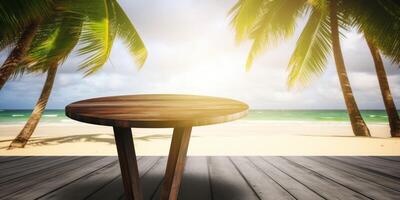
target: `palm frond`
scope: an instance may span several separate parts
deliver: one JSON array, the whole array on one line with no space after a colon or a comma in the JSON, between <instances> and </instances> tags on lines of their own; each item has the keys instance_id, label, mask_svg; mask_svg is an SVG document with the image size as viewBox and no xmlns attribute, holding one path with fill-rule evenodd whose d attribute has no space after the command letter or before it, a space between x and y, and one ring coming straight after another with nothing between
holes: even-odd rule
<instances>
[{"instance_id":1,"label":"palm frond","mask_svg":"<svg viewBox=\"0 0 400 200\"><path fill-rule=\"evenodd\" d=\"M263 0L239 0L231 9L228 14L232 16L231 24L235 31L236 35L236 41L239 42L246 38L253 26L256 21L257 18L261 15L263 10L262 8Z\"/></svg>"},{"instance_id":2,"label":"palm frond","mask_svg":"<svg viewBox=\"0 0 400 200\"><path fill-rule=\"evenodd\" d=\"M32 65L29 67L34 70L39 69L46 71L48 66L52 63L57 63L61 64L66 59L78 42L81 33L82 25L82 19L78 16L73 16L76 14L71 14L71 16L65 16L64 14L62 21L58 23L58 25L54 30L48 29L43 31L52 31L48 38L40 43L36 45L30 50L28 58L36 62Z\"/></svg>"},{"instance_id":3,"label":"palm frond","mask_svg":"<svg viewBox=\"0 0 400 200\"><path fill-rule=\"evenodd\" d=\"M9 46L15 45L15 44L18 40L19 39L22 32L22 31L15 32L11 29L7 29L5 28L0 30L0 51L4 50L7 47L11 47ZM1 27L5 27L3 26L0 24Z\"/></svg>"},{"instance_id":4,"label":"palm frond","mask_svg":"<svg viewBox=\"0 0 400 200\"><path fill-rule=\"evenodd\" d=\"M394 17L399 21L400 19L400 1L396 0L378 0L378 2L388 13Z\"/></svg>"},{"instance_id":5,"label":"palm frond","mask_svg":"<svg viewBox=\"0 0 400 200\"><path fill-rule=\"evenodd\" d=\"M83 13L87 16L87 20L84 22L80 42L79 55L86 56L85 61L81 64L80 69L85 70L85 76L92 74L101 68L106 62L110 54L115 37L117 32L115 9L112 1L106 0L95 0L81 1L77 0L74 8L77 13Z\"/></svg>"},{"instance_id":6,"label":"palm frond","mask_svg":"<svg viewBox=\"0 0 400 200\"><path fill-rule=\"evenodd\" d=\"M54 17L41 26L29 51L28 54L23 62L17 69L13 76L17 76L22 75L25 71L34 72L46 72L53 63L62 64L77 44L79 40L83 21L81 17L74 13L63 13Z\"/></svg>"},{"instance_id":7,"label":"palm frond","mask_svg":"<svg viewBox=\"0 0 400 200\"><path fill-rule=\"evenodd\" d=\"M310 80L323 72L326 66L327 58L331 51L331 38L330 25L328 16L317 9L313 9L313 10L296 44L296 47L293 53L289 62L288 69L290 72L288 78L288 84L289 88L293 87L297 83L304 85L308 84Z\"/></svg>"},{"instance_id":8,"label":"palm frond","mask_svg":"<svg viewBox=\"0 0 400 200\"><path fill-rule=\"evenodd\" d=\"M387 0L372 1L354 0L349 1L343 1L341 9L345 12L350 13L353 21L352 22L353 26L357 27L360 32L364 33L367 37L371 38L384 55L390 58L393 63L400 63L400 24L399 17L400 19L398 8L399 4L394 1L392 3L393 8L389 8L387 4L383 4L383 2L387 3L391 2Z\"/></svg>"},{"instance_id":9,"label":"palm frond","mask_svg":"<svg viewBox=\"0 0 400 200\"><path fill-rule=\"evenodd\" d=\"M125 13L118 3L114 0L114 6L116 15L117 31L117 36L121 38L124 42L124 43L128 48L132 56L135 60L139 67L139 68L142 67L147 57L147 51L143 42L129 18Z\"/></svg>"},{"instance_id":10,"label":"palm frond","mask_svg":"<svg viewBox=\"0 0 400 200\"><path fill-rule=\"evenodd\" d=\"M54 0L0 0L0 50L11 44L15 43L19 38L23 30L28 27L31 23L36 22L40 19L50 16L54 10Z\"/></svg>"},{"instance_id":11,"label":"palm frond","mask_svg":"<svg viewBox=\"0 0 400 200\"><path fill-rule=\"evenodd\" d=\"M275 44L284 39L286 39L293 35L295 29L296 23L297 18L303 14L307 11L306 0L276 0L272 1L267 1L263 5L263 14L258 18L252 31L249 37L253 39L253 44L249 53L246 65L246 69L249 70L252 64L255 57L262 51L268 47L274 46Z\"/></svg>"},{"instance_id":12,"label":"palm frond","mask_svg":"<svg viewBox=\"0 0 400 200\"><path fill-rule=\"evenodd\" d=\"M7 0L0 0L0 20L10 26L18 26L22 28L28 24L32 21L45 16L53 11L54 0L15 0L11 1Z\"/></svg>"}]
</instances>

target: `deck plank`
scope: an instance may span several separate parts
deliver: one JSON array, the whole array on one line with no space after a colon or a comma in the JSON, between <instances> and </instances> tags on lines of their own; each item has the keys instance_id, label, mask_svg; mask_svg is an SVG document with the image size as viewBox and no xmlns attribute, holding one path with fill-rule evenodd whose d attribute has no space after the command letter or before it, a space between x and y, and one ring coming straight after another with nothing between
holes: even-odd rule
<instances>
[{"instance_id":1,"label":"deck plank","mask_svg":"<svg viewBox=\"0 0 400 200\"><path fill-rule=\"evenodd\" d=\"M11 163L11 161L14 161L22 159L29 157L30 156L0 156L0 163Z\"/></svg>"},{"instance_id":2,"label":"deck plank","mask_svg":"<svg viewBox=\"0 0 400 200\"><path fill-rule=\"evenodd\" d=\"M114 157L113 161L109 164L103 167L76 180L75 181L45 195L38 199L63 199L61 198L68 199L83 199L87 197L92 193L99 189L103 186L110 182L120 174L119 166L118 165L118 161L116 157Z\"/></svg>"},{"instance_id":3,"label":"deck plank","mask_svg":"<svg viewBox=\"0 0 400 200\"><path fill-rule=\"evenodd\" d=\"M260 199L256 194L256 192L250 187L246 181L241 175L230 160L226 157L209 157L209 169L211 177L212 199L231 200L237 200L248 199L246 200Z\"/></svg>"},{"instance_id":4,"label":"deck plank","mask_svg":"<svg viewBox=\"0 0 400 200\"><path fill-rule=\"evenodd\" d=\"M261 171L250 161L244 157L230 157L233 163L240 173L261 199L272 200L291 200L295 199L294 197L278 184L273 180L267 176Z\"/></svg>"},{"instance_id":5,"label":"deck plank","mask_svg":"<svg viewBox=\"0 0 400 200\"><path fill-rule=\"evenodd\" d=\"M120 170L119 164L116 165L117 170L119 173L115 178L111 180L102 187L101 190L94 191L94 192L86 197L86 199L117 199L121 198L124 194L122 180L122 178L120 174ZM142 177L147 171L153 167L159 159L159 157L156 157L152 156L150 157L138 157L139 176Z\"/></svg>"},{"instance_id":6,"label":"deck plank","mask_svg":"<svg viewBox=\"0 0 400 200\"><path fill-rule=\"evenodd\" d=\"M143 191L143 195L144 199L152 199L156 196L155 195L160 188L166 168L167 162L167 157L163 157L145 174L144 174L141 180L142 187ZM159 195L158 194L157 199L159 199Z\"/></svg>"},{"instance_id":7,"label":"deck plank","mask_svg":"<svg viewBox=\"0 0 400 200\"><path fill-rule=\"evenodd\" d=\"M388 160L400 162L400 157L396 156L380 156L376 158L378 158Z\"/></svg>"},{"instance_id":8,"label":"deck plank","mask_svg":"<svg viewBox=\"0 0 400 200\"><path fill-rule=\"evenodd\" d=\"M287 174L283 172L266 161L260 157L249 157L250 160L255 164L258 169L262 171L273 180L284 188L297 199L300 200L323 200L324 198L308 188L300 182L297 181Z\"/></svg>"},{"instance_id":9,"label":"deck plank","mask_svg":"<svg viewBox=\"0 0 400 200\"><path fill-rule=\"evenodd\" d=\"M392 189L398 191L400 191L400 183L399 185L400 180L390 177L381 175L381 174L372 172L355 166L350 164L333 159L329 157L320 156L318 157L310 157L310 159L312 159L316 161L330 166L331 167L335 168L336 170L340 170L345 171L356 176L363 178L369 181L372 181L376 183Z\"/></svg>"},{"instance_id":10,"label":"deck plank","mask_svg":"<svg viewBox=\"0 0 400 200\"><path fill-rule=\"evenodd\" d=\"M5 184L0 187L0 191L2 191L1 195L4 195L4 198L10 197L14 197L19 195L28 194L27 192L30 188L39 186L44 183L48 183L46 181L53 178L55 182L57 182L61 185L65 181L57 176L62 175L75 169L80 168L83 170L81 173L85 173L87 169L85 166L86 165L93 163L93 161L100 160L102 157L91 157L87 158L83 157L74 160L71 162L63 163L59 165L46 169L42 170L39 172L27 175L28 176L18 178L11 181L9 181L13 184ZM44 187L43 190L47 190ZM65 158L68 159L68 157ZM77 170L80 171L82 170Z\"/></svg>"},{"instance_id":11,"label":"deck plank","mask_svg":"<svg viewBox=\"0 0 400 200\"><path fill-rule=\"evenodd\" d=\"M266 161L273 165L277 168L281 170L285 173L289 175L293 178L302 183L312 190L316 192L320 195L327 199L370 199L365 196L359 193L353 191L325 177L299 165L280 157L265 157Z\"/></svg>"},{"instance_id":12,"label":"deck plank","mask_svg":"<svg viewBox=\"0 0 400 200\"><path fill-rule=\"evenodd\" d=\"M398 157L255 157L195 157L188 158L178 199L184 200L211 199L219 200L232 199L297 199L301 200L340 199L397 199L400 195L400 178L389 175L392 171L399 168ZM8 173L0 175L0 199L7 199L85 199L95 200L109 199L125 199L119 165L117 157L75 157L71 156L59 157L26 157L15 159L9 156L5 158L0 156L0 160L6 161L0 165ZM138 165L145 200L150 199L159 199L160 186L164 175L167 161L166 157L153 157L139 157ZM15 166L15 171L11 170L10 166ZM385 169L391 170L388 174Z\"/></svg>"},{"instance_id":13,"label":"deck plank","mask_svg":"<svg viewBox=\"0 0 400 200\"><path fill-rule=\"evenodd\" d=\"M67 162L70 160L62 157L43 157L43 159L39 159L39 157L36 161L29 163L25 163L21 166L17 166L11 169L8 169L4 171L4 175L0 175L0 184L3 183L26 176L30 174L33 174L39 171L50 168L53 166L58 165L61 163ZM77 157L71 157L71 159L77 159Z\"/></svg>"},{"instance_id":14,"label":"deck plank","mask_svg":"<svg viewBox=\"0 0 400 200\"><path fill-rule=\"evenodd\" d=\"M23 176L21 176L11 179L0 185L0 198L10 193L15 192L26 187L30 185L33 185L37 183L45 180L50 177L55 175L52 172L52 171L60 168L63 169L70 166L72 162L73 161L82 162L86 159L83 156L82 158L76 157L64 157L61 162L51 166L42 168L35 172L29 173ZM66 164L64 166L64 163L68 163Z\"/></svg>"},{"instance_id":15,"label":"deck plank","mask_svg":"<svg viewBox=\"0 0 400 200\"><path fill-rule=\"evenodd\" d=\"M188 157L187 162L183 176L183 178L179 195L179 199L203 200L211 199L211 192L209 176L207 162L207 157Z\"/></svg>"},{"instance_id":16,"label":"deck plank","mask_svg":"<svg viewBox=\"0 0 400 200\"><path fill-rule=\"evenodd\" d=\"M51 159L51 157L38 157L28 156L30 157L25 157L17 159L15 159L9 158L12 160L3 162L0 165L0 171L4 174L8 173L8 170L13 170L17 168L18 167L24 167L39 161L43 159Z\"/></svg>"},{"instance_id":17,"label":"deck plank","mask_svg":"<svg viewBox=\"0 0 400 200\"><path fill-rule=\"evenodd\" d=\"M13 198L20 199L35 199L41 197L46 194L50 192L58 189L69 184L78 179L103 167L110 164L111 162L115 162L116 158L112 157L85 157L83 162L78 165L74 164L70 165L62 170L55 170L51 173L47 173L51 176L40 176L43 177L47 177L43 181L32 184L25 185L23 189L16 192L12 195Z\"/></svg>"},{"instance_id":18,"label":"deck plank","mask_svg":"<svg viewBox=\"0 0 400 200\"><path fill-rule=\"evenodd\" d=\"M362 160L356 157L344 157L346 156L340 157L336 156L334 157L330 157L341 161L342 161L357 167L361 168L377 173L387 176L396 178L400 178L400 170L397 170L392 167L387 167L376 162L371 162L364 160Z\"/></svg>"},{"instance_id":19,"label":"deck plank","mask_svg":"<svg viewBox=\"0 0 400 200\"><path fill-rule=\"evenodd\" d=\"M400 192L391 189L359 177L351 174L317 162L305 157L285 157L288 159L307 168L340 184L352 190L356 191L365 195L373 199L395 199L400 197Z\"/></svg>"},{"instance_id":20,"label":"deck plank","mask_svg":"<svg viewBox=\"0 0 400 200\"><path fill-rule=\"evenodd\" d=\"M362 160L376 165L381 166L384 168L389 168L395 171L400 171L400 163L398 161L394 161L383 159L377 157L365 156L357 156L356 159Z\"/></svg>"}]
</instances>

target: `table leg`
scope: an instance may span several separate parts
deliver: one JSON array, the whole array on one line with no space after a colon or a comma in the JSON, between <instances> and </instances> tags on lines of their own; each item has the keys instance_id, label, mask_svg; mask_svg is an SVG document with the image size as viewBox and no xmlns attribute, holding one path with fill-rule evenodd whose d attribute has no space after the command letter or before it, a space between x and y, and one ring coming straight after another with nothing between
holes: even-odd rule
<instances>
[{"instance_id":1,"label":"table leg","mask_svg":"<svg viewBox=\"0 0 400 200\"><path fill-rule=\"evenodd\" d=\"M142 200L143 198L142 192L140 184L137 161L134 146L131 129L127 128L113 127L114 133L118 154L120 166L123 182L124 187L125 195L128 200Z\"/></svg>"},{"instance_id":2,"label":"table leg","mask_svg":"<svg viewBox=\"0 0 400 200\"><path fill-rule=\"evenodd\" d=\"M163 200L176 200L177 198L183 173L185 165L186 158L189 141L192 127L186 127L184 128L175 128L173 134L169 153L166 171L163 182L160 199Z\"/></svg>"}]
</instances>

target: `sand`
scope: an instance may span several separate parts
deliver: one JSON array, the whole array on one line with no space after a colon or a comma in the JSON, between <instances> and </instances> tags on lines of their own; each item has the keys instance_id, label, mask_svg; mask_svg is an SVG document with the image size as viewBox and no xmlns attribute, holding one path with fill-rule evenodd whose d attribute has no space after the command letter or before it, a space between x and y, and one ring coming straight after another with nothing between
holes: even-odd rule
<instances>
[{"instance_id":1,"label":"sand","mask_svg":"<svg viewBox=\"0 0 400 200\"><path fill-rule=\"evenodd\" d=\"M369 138L363 137L353 137L351 127L348 123L322 122L287 122L251 121L239 120L239 121L216 125L193 128L188 155L208 155L212 156L221 155L325 155L400 155L400 138L390 138L388 124L375 124L369 125L373 137ZM75 122L58 124L40 124L34 134L32 139L24 149L6 150L9 144L22 127L22 125L0 125L0 155L33 155L117 155L112 131L110 127L91 125ZM171 139L172 129L133 129L135 147L138 155L167 155Z\"/></svg>"}]
</instances>

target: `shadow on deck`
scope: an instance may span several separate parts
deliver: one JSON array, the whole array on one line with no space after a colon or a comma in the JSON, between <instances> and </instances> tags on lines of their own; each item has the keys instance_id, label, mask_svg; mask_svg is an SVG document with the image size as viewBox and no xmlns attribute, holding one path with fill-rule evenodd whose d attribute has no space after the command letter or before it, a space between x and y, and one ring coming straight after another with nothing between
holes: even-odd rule
<instances>
[{"instance_id":1,"label":"shadow on deck","mask_svg":"<svg viewBox=\"0 0 400 200\"><path fill-rule=\"evenodd\" d=\"M210 199L306 199L400 199L400 157L189 157L187 163L179 195L179 199L201 200ZM120 199L124 199L122 181L117 157L80 157L68 156L62 157L57 156L53 157L0 157L0 199ZM159 199L159 192L166 164L166 157L157 157L139 157L140 176L145 199Z\"/></svg>"}]
</instances>

